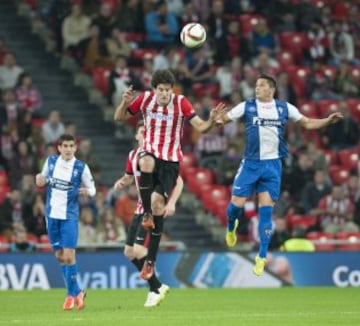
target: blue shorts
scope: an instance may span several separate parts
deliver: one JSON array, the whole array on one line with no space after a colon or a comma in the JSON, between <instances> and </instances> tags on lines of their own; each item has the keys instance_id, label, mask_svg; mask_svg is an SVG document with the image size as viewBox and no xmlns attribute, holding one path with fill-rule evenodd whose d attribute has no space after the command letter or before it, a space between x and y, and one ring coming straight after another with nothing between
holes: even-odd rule
<instances>
[{"instance_id":1,"label":"blue shorts","mask_svg":"<svg viewBox=\"0 0 360 326\"><path fill-rule=\"evenodd\" d=\"M232 195L240 197L251 197L255 191L257 193L268 192L273 200L275 201L279 198L281 182L282 167L282 163L280 159L268 160L248 160L244 159L241 163L233 183Z\"/></svg>"},{"instance_id":2,"label":"blue shorts","mask_svg":"<svg viewBox=\"0 0 360 326\"><path fill-rule=\"evenodd\" d=\"M57 219L46 217L48 234L51 245L54 251L59 250L63 248L70 248L75 249L77 245L78 233L78 220L72 219L65 220Z\"/></svg>"}]
</instances>

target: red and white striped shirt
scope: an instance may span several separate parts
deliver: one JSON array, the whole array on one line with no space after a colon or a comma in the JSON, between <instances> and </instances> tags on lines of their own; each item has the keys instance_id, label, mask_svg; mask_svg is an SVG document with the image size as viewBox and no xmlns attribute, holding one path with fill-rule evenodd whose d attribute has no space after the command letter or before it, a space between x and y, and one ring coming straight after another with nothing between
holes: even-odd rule
<instances>
[{"instance_id":1,"label":"red and white striped shirt","mask_svg":"<svg viewBox=\"0 0 360 326\"><path fill-rule=\"evenodd\" d=\"M130 113L134 115L141 111L143 116L145 126L144 139L142 150L152 153L156 157L166 161L177 162L181 160L183 155L180 142L183 132L185 118L191 118L196 114L190 102L182 95L178 95L172 94L169 104L166 106L157 105L155 93L151 91L146 91L139 95L130 105L128 109Z\"/></svg>"},{"instance_id":2,"label":"red and white striped shirt","mask_svg":"<svg viewBox=\"0 0 360 326\"><path fill-rule=\"evenodd\" d=\"M134 213L137 214L141 214L144 212L142 202L140 195L139 185L140 183L140 171L138 167L138 155L141 150L140 147L137 148L130 151L128 157L125 170L126 174L133 175L135 180L135 184L138 192L138 198L137 205L136 209Z\"/></svg>"}]
</instances>

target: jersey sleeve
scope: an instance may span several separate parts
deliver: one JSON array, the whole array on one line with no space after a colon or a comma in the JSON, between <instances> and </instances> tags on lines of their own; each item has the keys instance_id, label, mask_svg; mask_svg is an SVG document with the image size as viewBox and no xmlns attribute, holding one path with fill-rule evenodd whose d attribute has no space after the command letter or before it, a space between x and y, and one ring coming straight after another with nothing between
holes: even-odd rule
<instances>
[{"instance_id":1,"label":"jersey sleeve","mask_svg":"<svg viewBox=\"0 0 360 326\"><path fill-rule=\"evenodd\" d=\"M196 113L192 105L186 97L183 97L181 100L180 104L181 106L181 110L186 118L189 119L193 118L196 114Z\"/></svg>"},{"instance_id":2,"label":"jersey sleeve","mask_svg":"<svg viewBox=\"0 0 360 326\"><path fill-rule=\"evenodd\" d=\"M128 110L128 111L130 114L135 115L140 111L141 105L144 99L144 93L142 93L137 97L135 98L133 102L129 105Z\"/></svg>"},{"instance_id":3,"label":"jersey sleeve","mask_svg":"<svg viewBox=\"0 0 360 326\"><path fill-rule=\"evenodd\" d=\"M125 170L126 174L133 175L134 173L131 161L132 152L130 152L127 159Z\"/></svg>"},{"instance_id":4,"label":"jersey sleeve","mask_svg":"<svg viewBox=\"0 0 360 326\"><path fill-rule=\"evenodd\" d=\"M245 102L241 102L230 110L227 114L227 116L230 120L235 121L242 117L244 115L245 111Z\"/></svg>"},{"instance_id":5,"label":"jersey sleeve","mask_svg":"<svg viewBox=\"0 0 360 326\"><path fill-rule=\"evenodd\" d=\"M41 174L42 175L45 177L49 176L48 175L49 170L48 161L49 159L47 158L42 169Z\"/></svg>"},{"instance_id":6,"label":"jersey sleeve","mask_svg":"<svg viewBox=\"0 0 360 326\"><path fill-rule=\"evenodd\" d=\"M82 176L81 181L88 191L90 196L95 196L96 192L95 184L90 170L87 164L86 163Z\"/></svg>"},{"instance_id":7,"label":"jersey sleeve","mask_svg":"<svg viewBox=\"0 0 360 326\"><path fill-rule=\"evenodd\" d=\"M303 116L299 111L298 108L293 105L289 103L287 103L288 110L289 114L289 118L294 121L296 122L300 120Z\"/></svg>"}]
</instances>

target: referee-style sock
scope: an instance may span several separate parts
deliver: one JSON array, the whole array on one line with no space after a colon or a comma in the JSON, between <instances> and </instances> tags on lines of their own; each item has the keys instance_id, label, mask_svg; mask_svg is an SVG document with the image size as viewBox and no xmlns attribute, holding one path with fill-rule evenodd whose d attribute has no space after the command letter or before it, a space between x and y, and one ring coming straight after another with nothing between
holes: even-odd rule
<instances>
[{"instance_id":1,"label":"referee-style sock","mask_svg":"<svg viewBox=\"0 0 360 326\"><path fill-rule=\"evenodd\" d=\"M269 244L271 239L272 233L272 217L273 207L271 206L261 206L263 207L259 207L259 215L260 219L258 229L260 240L259 257L262 258L266 258Z\"/></svg>"},{"instance_id":2,"label":"referee-style sock","mask_svg":"<svg viewBox=\"0 0 360 326\"><path fill-rule=\"evenodd\" d=\"M81 290L78 285L77 279L78 269L76 262L74 265L67 265L67 273L66 277L68 289L68 294L74 297L78 295Z\"/></svg>"},{"instance_id":3,"label":"referee-style sock","mask_svg":"<svg viewBox=\"0 0 360 326\"><path fill-rule=\"evenodd\" d=\"M239 207L230 202L227 209L227 230L231 232L234 230L235 224L235 220L240 218L243 212L243 207Z\"/></svg>"},{"instance_id":4,"label":"referee-style sock","mask_svg":"<svg viewBox=\"0 0 360 326\"><path fill-rule=\"evenodd\" d=\"M145 213L151 212L151 195L153 191L153 173L143 172L141 172L140 177L140 182L139 186L140 190L140 194L144 211Z\"/></svg>"},{"instance_id":5,"label":"referee-style sock","mask_svg":"<svg viewBox=\"0 0 360 326\"><path fill-rule=\"evenodd\" d=\"M158 290L161 286L162 285L160 281L159 281L154 273L150 279L148 279L149 288L151 292L159 293ZM132 260L132 263L136 266L139 271L141 271L143 266L146 259L146 256L144 256L144 257L140 259L136 259L136 258Z\"/></svg>"}]
</instances>

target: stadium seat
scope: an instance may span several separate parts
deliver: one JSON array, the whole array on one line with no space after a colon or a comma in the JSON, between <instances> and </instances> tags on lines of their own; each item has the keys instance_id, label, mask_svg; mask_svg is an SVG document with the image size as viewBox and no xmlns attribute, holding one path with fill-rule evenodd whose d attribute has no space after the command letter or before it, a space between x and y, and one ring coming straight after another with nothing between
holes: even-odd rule
<instances>
[{"instance_id":1,"label":"stadium seat","mask_svg":"<svg viewBox=\"0 0 360 326\"><path fill-rule=\"evenodd\" d=\"M145 56L147 55L151 55L153 57L159 53L159 51L153 49L141 48L137 48L139 49L134 49L131 53L132 57L137 58L135 59L140 59L142 61Z\"/></svg>"},{"instance_id":2,"label":"stadium seat","mask_svg":"<svg viewBox=\"0 0 360 326\"><path fill-rule=\"evenodd\" d=\"M345 169L340 166L334 165L336 166L330 166L329 170L331 179L332 179L333 183L338 185L342 184L347 183L347 182L349 178L350 174L349 170Z\"/></svg>"},{"instance_id":3,"label":"stadium seat","mask_svg":"<svg viewBox=\"0 0 360 326\"><path fill-rule=\"evenodd\" d=\"M242 33L245 37L249 36L249 34L251 34L257 24L259 20L262 16L258 15L248 14L243 14L239 16L238 16L240 21Z\"/></svg>"},{"instance_id":4,"label":"stadium seat","mask_svg":"<svg viewBox=\"0 0 360 326\"><path fill-rule=\"evenodd\" d=\"M215 210L216 208L215 214L220 221L222 225L226 226L227 224L227 208L229 204L229 200L221 199L216 202Z\"/></svg>"},{"instance_id":5,"label":"stadium seat","mask_svg":"<svg viewBox=\"0 0 360 326\"><path fill-rule=\"evenodd\" d=\"M220 89L219 84L215 83L207 84L200 83L196 83L192 85L192 90L193 94L196 98L200 98L206 95L210 95L213 99L219 98L219 93Z\"/></svg>"},{"instance_id":6,"label":"stadium seat","mask_svg":"<svg viewBox=\"0 0 360 326\"><path fill-rule=\"evenodd\" d=\"M7 172L4 170L0 170L0 186L5 186L9 184L9 180Z\"/></svg>"},{"instance_id":7,"label":"stadium seat","mask_svg":"<svg viewBox=\"0 0 360 326\"><path fill-rule=\"evenodd\" d=\"M358 84L360 83L360 67L356 66L350 66L349 69L351 76L355 79Z\"/></svg>"},{"instance_id":8,"label":"stadium seat","mask_svg":"<svg viewBox=\"0 0 360 326\"><path fill-rule=\"evenodd\" d=\"M324 66L323 69L324 74L331 80L334 80L336 76L337 72L337 67L333 66Z\"/></svg>"},{"instance_id":9,"label":"stadium seat","mask_svg":"<svg viewBox=\"0 0 360 326\"><path fill-rule=\"evenodd\" d=\"M306 95L306 81L308 77L312 72L310 68L309 67L301 66L291 66L287 68L287 72L289 76L289 80L290 80L294 88L295 93L296 93L299 98L304 98Z\"/></svg>"},{"instance_id":10,"label":"stadium seat","mask_svg":"<svg viewBox=\"0 0 360 326\"><path fill-rule=\"evenodd\" d=\"M7 196L7 195L10 191L10 187L9 186L4 184L5 185L0 185L0 204L2 204L5 200Z\"/></svg>"},{"instance_id":11,"label":"stadium seat","mask_svg":"<svg viewBox=\"0 0 360 326\"><path fill-rule=\"evenodd\" d=\"M360 232L338 232L335 237L338 240L342 240L342 243L338 243L337 247L339 251L340 250L352 250L356 251L360 250Z\"/></svg>"},{"instance_id":12,"label":"stadium seat","mask_svg":"<svg viewBox=\"0 0 360 326\"><path fill-rule=\"evenodd\" d=\"M319 117L322 118L327 117L329 114L334 112L338 110L338 108L340 101L338 100L319 100L318 103Z\"/></svg>"},{"instance_id":13,"label":"stadium seat","mask_svg":"<svg viewBox=\"0 0 360 326\"><path fill-rule=\"evenodd\" d=\"M27 240L31 243L35 245L39 242L39 240L37 236L33 234L29 233L27 235Z\"/></svg>"},{"instance_id":14,"label":"stadium seat","mask_svg":"<svg viewBox=\"0 0 360 326\"><path fill-rule=\"evenodd\" d=\"M277 60L281 68L282 67L284 69L289 66L294 65L294 59L292 53L289 51L280 51L277 55Z\"/></svg>"},{"instance_id":15,"label":"stadium seat","mask_svg":"<svg viewBox=\"0 0 360 326\"><path fill-rule=\"evenodd\" d=\"M192 173L191 177L187 178L187 185L189 190L194 193L199 197L200 197L201 193L201 185L208 184L212 184L213 182L213 177L212 173L209 169L201 168L193 168L195 169L191 171Z\"/></svg>"},{"instance_id":16,"label":"stadium seat","mask_svg":"<svg viewBox=\"0 0 360 326\"><path fill-rule=\"evenodd\" d=\"M326 161L328 166L331 166L338 165L339 161L338 159L338 155L337 151L329 150L323 150L323 152L325 156Z\"/></svg>"},{"instance_id":17,"label":"stadium seat","mask_svg":"<svg viewBox=\"0 0 360 326\"><path fill-rule=\"evenodd\" d=\"M139 43L143 42L145 37L143 33L127 33L126 36L126 40L129 42L134 42Z\"/></svg>"},{"instance_id":18,"label":"stadium seat","mask_svg":"<svg viewBox=\"0 0 360 326\"><path fill-rule=\"evenodd\" d=\"M8 245L8 240L6 236L2 235L0 235L0 252L5 252L9 250Z\"/></svg>"},{"instance_id":19,"label":"stadium seat","mask_svg":"<svg viewBox=\"0 0 360 326\"><path fill-rule=\"evenodd\" d=\"M308 41L306 33L302 32L281 32L277 34L279 35L279 37L280 47L285 50L291 52L295 61L297 64L301 64L303 60L303 50L307 47Z\"/></svg>"},{"instance_id":20,"label":"stadium seat","mask_svg":"<svg viewBox=\"0 0 360 326\"><path fill-rule=\"evenodd\" d=\"M187 178L190 174L189 168L194 168L196 165L196 160L195 155L191 152L185 152L183 155L183 157L180 163L180 174L186 183Z\"/></svg>"},{"instance_id":21,"label":"stadium seat","mask_svg":"<svg viewBox=\"0 0 360 326\"><path fill-rule=\"evenodd\" d=\"M291 215L286 216L286 220L288 228L292 230L293 229L299 227L304 228L305 230L312 226L316 225L317 221L317 217L316 216L304 215L295 214Z\"/></svg>"},{"instance_id":22,"label":"stadium seat","mask_svg":"<svg viewBox=\"0 0 360 326\"><path fill-rule=\"evenodd\" d=\"M360 122L360 100L358 99L347 99L346 102L348 106L351 115L359 124Z\"/></svg>"},{"instance_id":23,"label":"stadium seat","mask_svg":"<svg viewBox=\"0 0 360 326\"><path fill-rule=\"evenodd\" d=\"M359 159L359 155L356 150L342 150L338 152L338 155L340 162L341 167L348 170L356 170L358 169Z\"/></svg>"},{"instance_id":24,"label":"stadium seat","mask_svg":"<svg viewBox=\"0 0 360 326\"><path fill-rule=\"evenodd\" d=\"M303 101L299 101L298 108L302 114L303 114L308 117L313 118L318 118L319 115L318 114L317 106L315 101L307 100Z\"/></svg>"},{"instance_id":25,"label":"stadium seat","mask_svg":"<svg viewBox=\"0 0 360 326\"><path fill-rule=\"evenodd\" d=\"M225 200L229 201L230 197L227 186L217 185L210 185L208 190L207 188L205 193L205 191L203 191L201 195L202 201L204 208L213 214L216 215L216 206L218 201L221 200Z\"/></svg>"},{"instance_id":26,"label":"stadium seat","mask_svg":"<svg viewBox=\"0 0 360 326\"><path fill-rule=\"evenodd\" d=\"M48 235L44 234L39 236L39 244L41 245L41 249L39 249L43 252L52 252L52 247L51 249L50 241L48 237Z\"/></svg>"},{"instance_id":27,"label":"stadium seat","mask_svg":"<svg viewBox=\"0 0 360 326\"><path fill-rule=\"evenodd\" d=\"M102 67L97 67L92 70L92 75L94 86L99 90L105 95L108 93L108 78L110 74L110 69Z\"/></svg>"},{"instance_id":28,"label":"stadium seat","mask_svg":"<svg viewBox=\"0 0 360 326\"><path fill-rule=\"evenodd\" d=\"M310 232L306 234L307 239L312 240L314 240L314 244L317 251L333 251L337 248L336 247L333 241L334 240L334 236L330 233L322 232Z\"/></svg>"}]
</instances>

